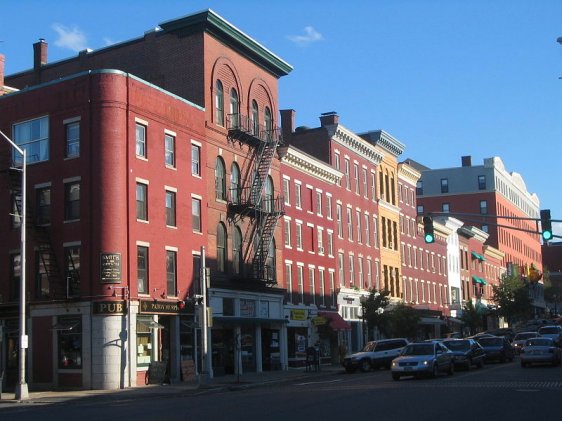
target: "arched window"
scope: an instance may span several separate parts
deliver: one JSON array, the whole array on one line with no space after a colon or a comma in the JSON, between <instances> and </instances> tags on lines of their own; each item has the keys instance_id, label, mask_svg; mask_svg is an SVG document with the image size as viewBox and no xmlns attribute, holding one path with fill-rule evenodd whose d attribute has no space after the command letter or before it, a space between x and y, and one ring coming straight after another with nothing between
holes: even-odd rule
<instances>
[{"instance_id":1,"label":"arched window","mask_svg":"<svg viewBox=\"0 0 562 421\"><path fill-rule=\"evenodd\" d=\"M242 234L240 228L236 225L233 230L233 239L232 243L233 249L232 253L233 269L233 273L238 274L242 274L242 265L243 261L242 254Z\"/></svg>"},{"instance_id":2,"label":"arched window","mask_svg":"<svg viewBox=\"0 0 562 421\"><path fill-rule=\"evenodd\" d=\"M230 186L230 194L231 202L236 204L240 203L241 196L240 175L240 171L237 163L233 162L231 167Z\"/></svg>"},{"instance_id":3,"label":"arched window","mask_svg":"<svg viewBox=\"0 0 562 421\"><path fill-rule=\"evenodd\" d=\"M251 113L252 111L251 120L252 128L254 136L255 135L259 135L259 114L258 105L257 103L254 99L252 102L252 108Z\"/></svg>"},{"instance_id":4,"label":"arched window","mask_svg":"<svg viewBox=\"0 0 562 421\"><path fill-rule=\"evenodd\" d=\"M226 200L226 176L225 163L221 157L217 157L216 161L215 172L215 181L216 199L221 200Z\"/></svg>"},{"instance_id":5,"label":"arched window","mask_svg":"<svg viewBox=\"0 0 562 421\"><path fill-rule=\"evenodd\" d=\"M224 95L222 82L217 79L215 89L215 116L216 124L221 125L219 126L224 126Z\"/></svg>"},{"instance_id":6,"label":"arched window","mask_svg":"<svg viewBox=\"0 0 562 421\"><path fill-rule=\"evenodd\" d=\"M222 222L217 225L217 270L222 273L226 272L227 252L227 238L226 227Z\"/></svg>"},{"instance_id":7,"label":"arched window","mask_svg":"<svg viewBox=\"0 0 562 421\"><path fill-rule=\"evenodd\" d=\"M276 281L276 250L275 241L274 237L271 241L267 257L265 264L266 268L267 279L270 281Z\"/></svg>"},{"instance_id":8,"label":"arched window","mask_svg":"<svg viewBox=\"0 0 562 421\"><path fill-rule=\"evenodd\" d=\"M273 180L270 174L267 178L265 183L264 194L263 201L264 199L264 207L267 212L273 212L274 210L274 189Z\"/></svg>"},{"instance_id":9,"label":"arched window","mask_svg":"<svg viewBox=\"0 0 562 421\"><path fill-rule=\"evenodd\" d=\"M239 118L239 99L237 91L233 87L230 92L230 128L238 128L240 119Z\"/></svg>"},{"instance_id":10,"label":"arched window","mask_svg":"<svg viewBox=\"0 0 562 421\"><path fill-rule=\"evenodd\" d=\"M273 129L273 123L271 111L269 107L265 107L264 114L264 121L267 139L271 139L273 135L272 131Z\"/></svg>"}]
</instances>

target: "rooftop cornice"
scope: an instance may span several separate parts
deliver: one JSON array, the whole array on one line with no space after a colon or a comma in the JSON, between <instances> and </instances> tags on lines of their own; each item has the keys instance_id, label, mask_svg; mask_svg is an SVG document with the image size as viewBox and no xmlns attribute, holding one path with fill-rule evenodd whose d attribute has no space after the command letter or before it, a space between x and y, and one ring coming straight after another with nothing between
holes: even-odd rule
<instances>
[{"instance_id":1,"label":"rooftop cornice","mask_svg":"<svg viewBox=\"0 0 562 421\"><path fill-rule=\"evenodd\" d=\"M382 148L386 151L397 157L403 153L405 149L405 145L403 144L391 135L382 130L374 130L360 135L361 138L365 139L369 142Z\"/></svg>"},{"instance_id":2,"label":"rooftop cornice","mask_svg":"<svg viewBox=\"0 0 562 421\"><path fill-rule=\"evenodd\" d=\"M484 255L500 260L504 259L505 253L489 245L484 245L483 249Z\"/></svg>"},{"instance_id":3,"label":"rooftop cornice","mask_svg":"<svg viewBox=\"0 0 562 421\"><path fill-rule=\"evenodd\" d=\"M399 163L398 166L398 174L400 178L403 178L408 180L414 184L421 178L421 173L411 166L405 163Z\"/></svg>"},{"instance_id":4,"label":"rooftop cornice","mask_svg":"<svg viewBox=\"0 0 562 421\"><path fill-rule=\"evenodd\" d=\"M212 35L221 41L232 47L242 54L258 64L277 77L285 76L293 70L292 66L267 49L262 45L230 23L210 9L161 23L159 26L165 32L175 34L180 37L203 31Z\"/></svg>"},{"instance_id":5,"label":"rooftop cornice","mask_svg":"<svg viewBox=\"0 0 562 421\"><path fill-rule=\"evenodd\" d=\"M473 226L464 226L459 229L459 233L463 235L468 238L473 238L482 243L483 243L488 239L489 235L489 234Z\"/></svg>"},{"instance_id":6,"label":"rooftop cornice","mask_svg":"<svg viewBox=\"0 0 562 421\"><path fill-rule=\"evenodd\" d=\"M357 154L371 161L375 165L379 166L384 157L375 147L356 134L337 123L336 125L326 126L331 139L351 150Z\"/></svg>"},{"instance_id":7,"label":"rooftop cornice","mask_svg":"<svg viewBox=\"0 0 562 421\"><path fill-rule=\"evenodd\" d=\"M339 171L309 155L292 146L278 148L278 150L281 160L284 164L301 171L308 173L316 178L326 182L335 184L341 181L343 174Z\"/></svg>"}]
</instances>

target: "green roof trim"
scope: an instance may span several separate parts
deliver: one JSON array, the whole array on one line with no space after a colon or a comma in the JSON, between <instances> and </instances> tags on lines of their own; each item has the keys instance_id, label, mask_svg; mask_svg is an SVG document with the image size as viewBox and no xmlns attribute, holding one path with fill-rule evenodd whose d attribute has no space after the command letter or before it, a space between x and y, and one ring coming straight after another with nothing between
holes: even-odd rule
<instances>
[{"instance_id":1,"label":"green roof trim","mask_svg":"<svg viewBox=\"0 0 562 421\"><path fill-rule=\"evenodd\" d=\"M207 32L259 65L277 77L285 76L293 70L292 66L283 60L210 9L161 23L159 27L165 32L176 34L179 37L187 36L200 32Z\"/></svg>"},{"instance_id":2,"label":"green roof trim","mask_svg":"<svg viewBox=\"0 0 562 421\"><path fill-rule=\"evenodd\" d=\"M473 251L471 253L473 257L481 261L485 261L486 260L484 256L480 254Z\"/></svg>"}]
</instances>

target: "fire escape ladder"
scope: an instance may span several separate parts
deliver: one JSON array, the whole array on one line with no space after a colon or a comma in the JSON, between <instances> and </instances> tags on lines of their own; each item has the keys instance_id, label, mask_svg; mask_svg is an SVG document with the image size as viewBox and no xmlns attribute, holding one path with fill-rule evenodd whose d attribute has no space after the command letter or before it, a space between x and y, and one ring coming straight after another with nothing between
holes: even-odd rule
<instances>
[{"instance_id":1,"label":"fire escape ladder","mask_svg":"<svg viewBox=\"0 0 562 421\"><path fill-rule=\"evenodd\" d=\"M256 240L256 246L252 265L254 274L257 279L263 281L267 284L276 284L275 275L273 272L273 268L267 266L267 262L274 232L279 218L277 214L273 213L264 213L255 221L259 228L256 233L258 237Z\"/></svg>"},{"instance_id":2,"label":"fire escape ladder","mask_svg":"<svg viewBox=\"0 0 562 421\"><path fill-rule=\"evenodd\" d=\"M21 181L22 175L22 168L17 166L9 159L8 169L7 173L10 193L14 209L12 217L14 222L25 223L32 238L38 254L40 271L47 278L48 294L43 295L43 291L38 291L40 296L47 296L53 299L66 298L65 292L66 288L62 281L53 246L52 245L49 231L47 226L39 225L34 216L34 211L28 199L26 211L26 221L21 221L22 210L23 210ZM6 168L3 164L1 168ZM39 285L43 285L40 280Z\"/></svg>"},{"instance_id":3,"label":"fire escape ladder","mask_svg":"<svg viewBox=\"0 0 562 421\"><path fill-rule=\"evenodd\" d=\"M258 148L256 152L256 165L254 175L252 181L250 203L257 207L260 206L265 181L269 173L271 165L278 143L278 138L270 138L268 135L268 141L262 143Z\"/></svg>"}]
</instances>

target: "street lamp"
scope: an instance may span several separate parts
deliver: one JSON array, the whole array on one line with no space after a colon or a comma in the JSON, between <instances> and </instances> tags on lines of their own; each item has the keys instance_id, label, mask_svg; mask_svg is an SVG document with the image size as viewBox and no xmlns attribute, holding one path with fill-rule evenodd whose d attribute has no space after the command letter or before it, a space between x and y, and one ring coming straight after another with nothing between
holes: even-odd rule
<instances>
[{"instance_id":1,"label":"street lamp","mask_svg":"<svg viewBox=\"0 0 562 421\"><path fill-rule=\"evenodd\" d=\"M18 153L22 155L22 177L21 184L22 206L20 218L20 227L21 233L20 238L21 242L20 246L21 260L21 268L19 314L19 331L20 335L19 346L19 380L16 386L15 395L16 400L21 401L29 398L28 387L25 374L26 350L28 347L28 338L25 327L26 325L26 266L26 210L27 206L26 201L26 150L21 148L17 145L0 130L0 133Z\"/></svg>"}]
</instances>

